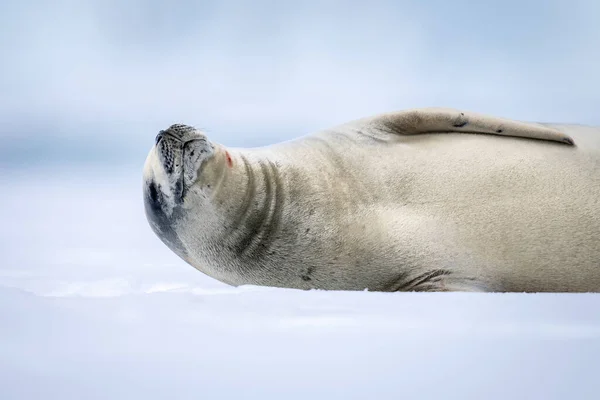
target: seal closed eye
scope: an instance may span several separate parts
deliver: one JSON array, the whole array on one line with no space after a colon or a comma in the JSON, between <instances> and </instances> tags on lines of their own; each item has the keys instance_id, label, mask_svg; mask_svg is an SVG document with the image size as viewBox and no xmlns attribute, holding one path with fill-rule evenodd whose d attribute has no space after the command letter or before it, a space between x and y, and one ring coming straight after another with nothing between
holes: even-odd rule
<instances>
[{"instance_id":1,"label":"seal closed eye","mask_svg":"<svg viewBox=\"0 0 600 400\"><path fill-rule=\"evenodd\" d=\"M199 129L177 123L158 135L144 166L145 213L156 235L179 256L201 272L230 285L250 284L300 289L406 291L600 292L600 170L600 128L576 125L529 123L451 109L432 108L407 110L367 117L290 141L259 148L229 148L209 140Z\"/></svg>"}]
</instances>

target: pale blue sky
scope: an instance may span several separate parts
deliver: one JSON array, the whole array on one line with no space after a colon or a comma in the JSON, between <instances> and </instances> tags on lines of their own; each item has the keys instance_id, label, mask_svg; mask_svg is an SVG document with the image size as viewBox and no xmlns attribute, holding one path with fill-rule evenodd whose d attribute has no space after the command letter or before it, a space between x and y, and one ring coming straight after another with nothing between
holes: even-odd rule
<instances>
[{"instance_id":1,"label":"pale blue sky","mask_svg":"<svg viewBox=\"0 0 600 400\"><path fill-rule=\"evenodd\" d=\"M0 78L1 159L9 163L33 157L43 160L59 157L65 160L126 158L135 163L145 155L157 131L177 121L205 128L213 139L229 145L259 145L287 139L369 114L398 109L425 106L457 107L526 120L600 124L600 23L600 3L595 0L513 1L321 1L135 1L17 0L0 4L1 49Z\"/></svg>"}]
</instances>

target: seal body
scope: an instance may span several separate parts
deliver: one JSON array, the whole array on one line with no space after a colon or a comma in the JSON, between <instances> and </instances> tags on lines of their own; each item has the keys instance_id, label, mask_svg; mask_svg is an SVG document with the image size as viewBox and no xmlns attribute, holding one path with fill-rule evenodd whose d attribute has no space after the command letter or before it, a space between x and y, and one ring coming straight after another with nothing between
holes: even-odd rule
<instances>
[{"instance_id":1,"label":"seal body","mask_svg":"<svg viewBox=\"0 0 600 400\"><path fill-rule=\"evenodd\" d=\"M573 125L529 124L443 109L441 120L435 108L371 117L290 141L262 148L232 149L211 142L199 131L181 124L162 132L147 158L144 175L144 197L148 219L155 232L177 255L202 272L230 285L250 284L305 289L396 291L506 291L529 292L600 292L600 128Z\"/></svg>"}]
</instances>

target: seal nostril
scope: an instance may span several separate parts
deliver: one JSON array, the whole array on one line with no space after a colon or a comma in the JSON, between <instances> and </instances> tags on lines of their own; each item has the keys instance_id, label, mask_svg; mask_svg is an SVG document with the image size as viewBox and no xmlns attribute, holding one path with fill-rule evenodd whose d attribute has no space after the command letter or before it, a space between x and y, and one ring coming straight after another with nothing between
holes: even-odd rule
<instances>
[{"instance_id":1,"label":"seal nostril","mask_svg":"<svg viewBox=\"0 0 600 400\"><path fill-rule=\"evenodd\" d=\"M156 146L160 141L161 141L163 137L162 132L161 132L156 136L155 141Z\"/></svg>"}]
</instances>

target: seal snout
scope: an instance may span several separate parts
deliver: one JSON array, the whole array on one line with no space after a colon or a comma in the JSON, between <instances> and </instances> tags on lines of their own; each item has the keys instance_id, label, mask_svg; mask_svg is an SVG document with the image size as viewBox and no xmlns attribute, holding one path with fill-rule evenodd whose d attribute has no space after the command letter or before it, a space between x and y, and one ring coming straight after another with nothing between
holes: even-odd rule
<instances>
[{"instance_id":1,"label":"seal snout","mask_svg":"<svg viewBox=\"0 0 600 400\"><path fill-rule=\"evenodd\" d=\"M159 176L164 190L168 190L173 196L176 203L182 202L188 189L197 179L199 171L205 160L211 157L215 152L214 146L201 131L191 126L182 124L173 124L168 128L159 132L155 139L155 145L153 151L156 162L152 168L156 169L155 174Z\"/></svg>"},{"instance_id":2,"label":"seal snout","mask_svg":"<svg viewBox=\"0 0 600 400\"><path fill-rule=\"evenodd\" d=\"M189 141L204 138L200 131L193 127L183 124L174 124L165 130L161 130L156 137L155 142L157 145L162 140L167 137L178 142L182 142L185 143Z\"/></svg>"}]
</instances>

